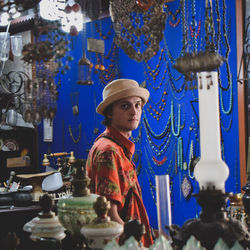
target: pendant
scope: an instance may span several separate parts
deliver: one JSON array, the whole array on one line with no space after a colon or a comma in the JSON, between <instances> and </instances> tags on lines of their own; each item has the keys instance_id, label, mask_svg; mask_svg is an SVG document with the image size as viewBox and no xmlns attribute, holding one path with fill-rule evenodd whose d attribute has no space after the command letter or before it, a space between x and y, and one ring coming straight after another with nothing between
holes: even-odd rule
<instances>
[{"instance_id":1,"label":"pendant","mask_svg":"<svg viewBox=\"0 0 250 250\"><path fill-rule=\"evenodd\" d=\"M72 109L73 115L77 116L79 113L79 109L78 105L76 105L72 107Z\"/></svg>"},{"instance_id":2,"label":"pendant","mask_svg":"<svg viewBox=\"0 0 250 250\"><path fill-rule=\"evenodd\" d=\"M193 191L193 187L191 182L187 175L184 175L182 181L181 186L181 190L183 195L186 201L187 199L187 202L190 198Z\"/></svg>"}]
</instances>

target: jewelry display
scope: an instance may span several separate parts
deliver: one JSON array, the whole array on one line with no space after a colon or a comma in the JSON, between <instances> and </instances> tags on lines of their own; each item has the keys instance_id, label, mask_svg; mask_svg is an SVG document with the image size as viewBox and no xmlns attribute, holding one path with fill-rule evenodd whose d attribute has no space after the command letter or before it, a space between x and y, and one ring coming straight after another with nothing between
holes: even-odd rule
<instances>
[{"instance_id":1,"label":"jewelry display","mask_svg":"<svg viewBox=\"0 0 250 250\"><path fill-rule=\"evenodd\" d=\"M165 22L167 15L164 11L163 6L163 1L150 1L145 6L145 2L141 1L123 1L120 0L116 1L110 1L110 11L111 17L116 35L115 38L115 43L124 50L124 51L129 57L137 62L147 61L155 55L159 50L159 44L163 37L163 32L165 28Z\"/></svg>"},{"instance_id":2,"label":"jewelry display","mask_svg":"<svg viewBox=\"0 0 250 250\"><path fill-rule=\"evenodd\" d=\"M75 140L75 138L73 134L71 125L69 125L69 128L68 126L70 136L74 143L76 144L80 141L81 137L82 128L82 124L81 122L78 126L79 134L78 132L78 136Z\"/></svg>"}]
</instances>

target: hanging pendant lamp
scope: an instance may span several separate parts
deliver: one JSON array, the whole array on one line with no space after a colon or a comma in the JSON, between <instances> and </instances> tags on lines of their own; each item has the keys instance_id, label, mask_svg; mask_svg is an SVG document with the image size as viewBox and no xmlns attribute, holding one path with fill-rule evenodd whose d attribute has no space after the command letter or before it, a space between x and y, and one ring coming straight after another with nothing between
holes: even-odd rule
<instances>
[{"instance_id":1,"label":"hanging pendant lamp","mask_svg":"<svg viewBox=\"0 0 250 250\"><path fill-rule=\"evenodd\" d=\"M90 61L86 56L85 49L83 49L83 53L82 57L78 62L78 79L77 83L81 85L92 85L93 83L93 81L91 79L91 74L93 66L93 65Z\"/></svg>"}]
</instances>

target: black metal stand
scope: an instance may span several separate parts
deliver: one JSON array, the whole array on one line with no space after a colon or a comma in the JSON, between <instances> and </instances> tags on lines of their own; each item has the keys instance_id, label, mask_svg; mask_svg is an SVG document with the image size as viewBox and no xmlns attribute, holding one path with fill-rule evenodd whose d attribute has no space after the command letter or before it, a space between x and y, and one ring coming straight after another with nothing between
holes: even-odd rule
<instances>
[{"instance_id":1,"label":"black metal stand","mask_svg":"<svg viewBox=\"0 0 250 250\"><path fill-rule=\"evenodd\" d=\"M168 227L173 243L173 248L178 250L182 248L187 242L189 238L193 235L201 244L204 247L208 250L213 250L215 245L220 238L231 248L237 240L244 249L250 249L250 235L245 224L236 219L232 218L228 218L225 210L226 206L226 202L228 198L228 194L215 190L207 190L205 191L201 191L197 194L193 195L196 197L198 204L203 208L200 214L200 218L196 218L192 219L186 221L181 228L177 225L173 225Z\"/></svg>"}]
</instances>

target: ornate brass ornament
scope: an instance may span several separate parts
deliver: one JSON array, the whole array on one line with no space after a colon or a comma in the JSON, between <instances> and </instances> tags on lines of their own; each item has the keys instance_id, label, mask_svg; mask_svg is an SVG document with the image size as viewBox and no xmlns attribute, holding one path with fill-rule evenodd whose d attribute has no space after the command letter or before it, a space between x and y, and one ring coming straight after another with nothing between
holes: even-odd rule
<instances>
[{"instance_id":1,"label":"ornate brass ornament","mask_svg":"<svg viewBox=\"0 0 250 250\"><path fill-rule=\"evenodd\" d=\"M133 1L112 0L110 3L110 13L116 35L115 36L115 43L124 50L124 51L129 57L137 62L147 61L155 55L159 50L159 44L163 37L163 33L165 29L165 23L167 15L164 11L163 5L164 1L137 1L133 0Z\"/></svg>"}]
</instances>

